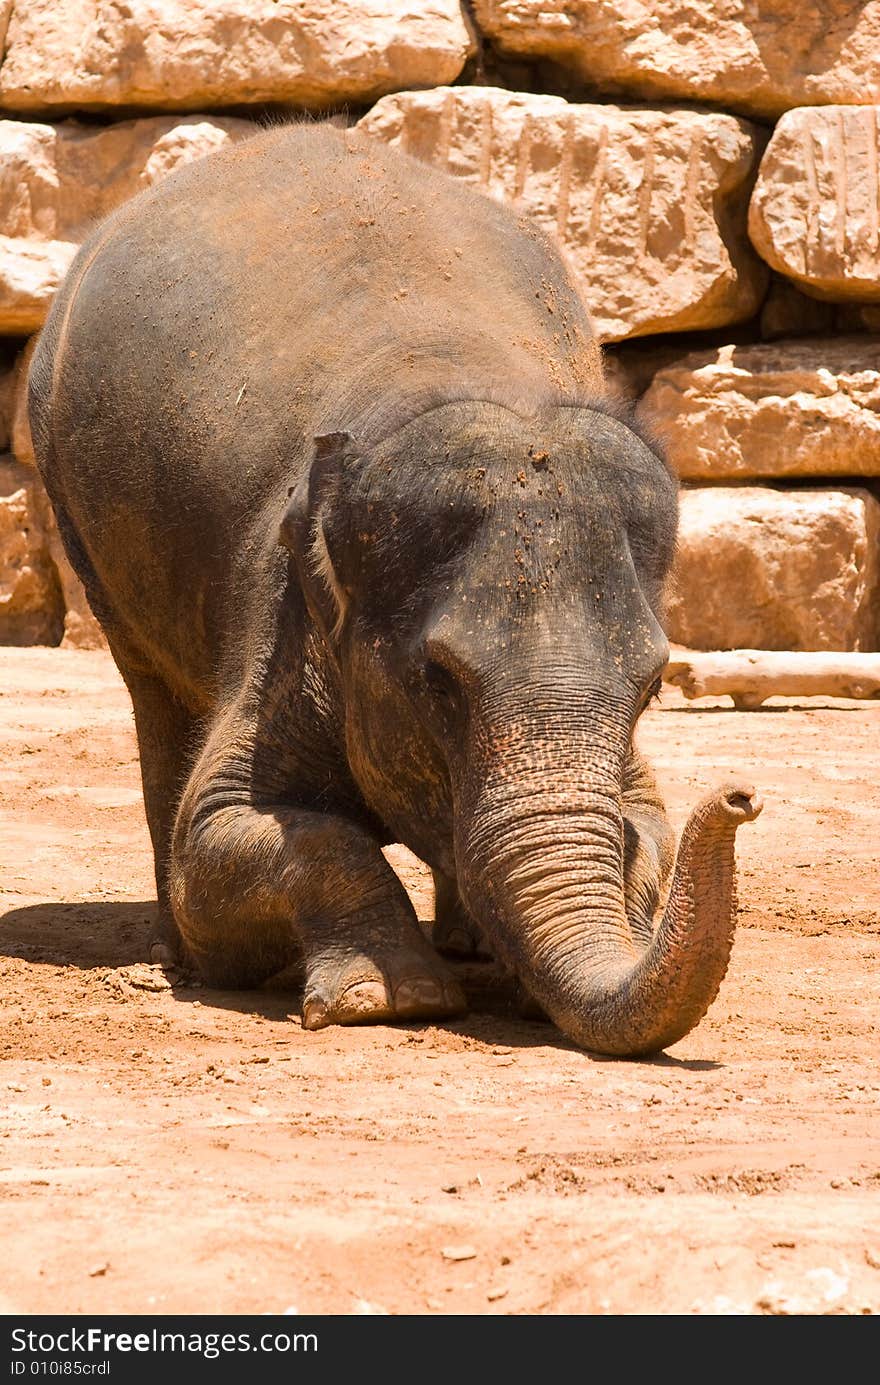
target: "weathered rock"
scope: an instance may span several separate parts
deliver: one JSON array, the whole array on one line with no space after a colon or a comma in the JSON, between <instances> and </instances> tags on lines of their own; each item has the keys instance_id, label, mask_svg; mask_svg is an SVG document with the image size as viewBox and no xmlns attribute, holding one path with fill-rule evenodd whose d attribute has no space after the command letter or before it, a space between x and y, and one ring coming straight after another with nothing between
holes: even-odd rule
<instances>
[{"instance_id":1,"label":"weathered rock","mask_svg":"<svg viewBox=\"0 0 880 1385\"><path fill-rule=\"evenodd\" d=\"M64 606L56 571L50 556L47 539L48 505L39 479L33 469L22 465L9 456L0 458L0 645L59 644L63 631Z\"/></svg>"},{"instance_id":2,"label":"weathered rock","mask_svg":"<svg viewBox=\"0 0 880 1385\"><path fill-rule=\"evenodd\" d=\"M767 281L766 271L747 246L744 229L749 191L762 137L752 125L725 114L570 104L558 97L522 94L489 87L463 87L385 96L358 124L368 133L463 178L490 195L518 206L560 241L583 288L600 337L607 341L653 333L719 326L751 316L759 307Z\"/></svg>"},{"instance_id":3,"label":"weathered rock","mask_svg":"<svg viewBox=\"0 0 880 1385\"><path fill-rule=\"evenodd\" d=\"M692 354L658 371L640 403L640 413L662 437L670 463L683 480L853 476L880 476L880 339L848 337L827 339L805 338L780 343L725 347L715 351Z\"/></svg>"},{"instance_id":4,"label":"weathered rock","mask_svg":"<svg viewBox=\"0 0 880 1385\"><path fill-rule=\"evenodd\" d=\"M44 242L10 238L0 234L0 333L29 334L43 323L52 299L78 247L74 244L56 241ZM4 155L0 150L0 169Z\"/></svg>"},{"instance_id":5,"label":"weathered rock","mask_svg":"<svg viewBox=\"0 0 880 1385\"><path fill-rule=\"evenodd\" d=\"M880 106L837 106L791 110L778 121L763 157L749 210L748 227L753 244L770 266L800 284L813 296L835 300L880 301L880 204L877 193L880 137Z\"/></svg>"},{"instance_id":6,"label":"weathered rock","mask_svg":"<svg viewBox=\"0 0 880 1385\"><path fill-rule=\"evenodd\" d=\"M13 0L0 0L0 53L3 52L9 20L12 10Z\"/></svg>"},{"instance_id":7,"label":"weathered rock","mask_svg":"<svg viewBox=\"0 0 880 1385\"><path fill-rule=\"evenodd\" d=\"M223 146L227 141L247 137L256 128L249 120L158 117L122 122L103 128L68 121L55 126L0 119L0 332L30 334L42 324L54 294L81 241L97 221L128 198L180 166Z\"/></svg>"},{"instance_id":8,"label":"weathered rock","mask_svg":"<svg viewBox=\"0 0 880 1385\"><path fill-rule=\"evenodd\" d=\"M667 608L670 640L693 649L877 650L880 631L880 504L867 490L858 488L781 490L765 487L703 487L682 492L678 556Z\"/></svg>"},{"instance_id":9,"label":"weathered rock","mask_svg":"<svg viewBox=\"0 0 880 1385\"><path fill-rule=\"evenodd\" d=\"M458 77L474 45L458 0L434 0L420 7L409 0L222 0L136 0L16 0L8 27L4 60L0 69L0 106L29 113L122 107L190 110L265 102L290 103L315 109L342 102L369 102L390 91L452 82Z\"/></svg>"},{"instance_id":10,"label":"weathered rock","mask_svg":"<svg viewBox=\"0 0 880 1385\"><path fill-rule=\"evenodd\" d=\"M763 339L769 341L785 338L830 333L835 330L836 305L818 300L803 293L790 281L779 275L773 275L760 315L760 332ZM851 330L862 330L860 326Z\"/></svg>"},{"instance_id":11,"label":"weathered rock","mask_svg":"<svg viewBox=\"0 0 880 1385\"><path fill-rule=\"evenodd\" d=\"M809 5L796 0L775 0L770 4L755 4L753 0L703 0L699 7L687 0L490 0L474 0L474 12L480 29L503 53L552 59L572 70L586 84L605 93L619 93L640 98L704 100L763 117L774 117L794 106L835 102L860 103L880 100L880 6L872 0L816 0Z\"/></svg>"},{"instance_id":12,"label":"weathered rock","mask_svg":"<svg viewBox=\"0 0 880 1385\"><path fill-rule=\"evenodd\" d=\"M686 698L729 695L737 708L745 710L759 707L770 697L795 698L813 696L858 699L880 699L880 654L845 652L828 653L755 650L742 650L702 653L674 651L663 675L664 681L680 688Z\"/></svg>"}]
</instances>

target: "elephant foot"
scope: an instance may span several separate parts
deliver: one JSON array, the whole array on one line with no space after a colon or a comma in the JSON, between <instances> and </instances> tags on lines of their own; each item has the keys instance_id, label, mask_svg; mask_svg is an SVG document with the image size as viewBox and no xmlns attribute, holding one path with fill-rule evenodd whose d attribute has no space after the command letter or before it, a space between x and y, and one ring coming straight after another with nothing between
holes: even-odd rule
<instances>
[{"instance_id":1,"label":"elephant foot","mask_svg":"<svg viewBox=\"0 0 880 1385\"><path fill-rule=\"evenodd\" d=\"M457 881L435 870L433 874L435 897L435 917L430 936L434 949L442 955L459 960L491 960L491 954L477 925L467 912L459 896Z\"/></svg>"},{"instance_id":2,"label":"elephant foot","mask_svg":"<svg viewBox=\"0 0 880 1385\"><path fill-rule=\"evenodd\" d=\"M482 960L491 960L491 954L478 928L462 909L457 909L450 915L436 919L431 928L431 941L436 951L442 955L455 959Z\"/></svg>"},{"instance_id":3,"label":"elephant foot","mask_svg":"<svg viewBox=\"0 0 880 1385\"><path fill-rule=\"evenodd\" d=\"M176 951L170 944L163 940L158 939L151 942L149 953L150 963L161 966L164 970L178 970L180 966Z\"/></svg>"},{"instance_id":4,"label":"elephant foot","mask_svg":"<svg viewBox=\"0 0 880 1385\"><path fill-rule=\"evenodd\" d=\"M191 984L197 975L195 969L177 930L172 931L163 927L157 936L152 939L149 948L149 957L151 965L160 966L171 984Z\"/></svg>"},{"instance_id":5,"label":"elephant foot","mask_svg":"<svg viewBox=\"0 0 880 1385\"><path fill-rule=\"evenodd\" d=\"M189 967L185 946L178 927L174 919L169 906L160 903L155 924L155 931L149 945L149 957L152 964L161 966L164 970L184 971Z\"/></svg>"},{"instance_id":6,"label":"elephant foot","mask_svg":"<svg viewBox=\"0 0 880 1385\"><path fill-rule=\"evenodd\" d=\"M549 1017L541 1006L531 995L522 984L518 982L516 988L515 1004L517 1016L521 1019L539 1022L550 1022Z\"/></svg>"},{"instance_id":7,"label":"elephant foot","mask_svg":"<svg viewBox=\"0 0 880 1385\"><path fill-rule=\"evenodd\" d=\"M467 1007L463 991L434 953L424 955L414 950L398 951L392 956L374 957L359 953L331 950L313 955L307 961L302 1016L303 1029L316 1030L335 1024L347 1025L448 1017L464 1013Z\"/></svg>"}]
</instances>

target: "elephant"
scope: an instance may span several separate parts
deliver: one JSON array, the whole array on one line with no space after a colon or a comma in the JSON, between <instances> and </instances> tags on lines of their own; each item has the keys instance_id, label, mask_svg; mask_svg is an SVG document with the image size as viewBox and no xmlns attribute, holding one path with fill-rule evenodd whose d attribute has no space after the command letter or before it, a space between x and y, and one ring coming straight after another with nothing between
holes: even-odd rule
<instances>
[{"instance_id":1,"label":"elephant","mask_svg":"<svg viewBox=\"0 0 880 1385\"><path fill-rule=\"evenodd\" d=\"M689 817L677 848L652 771L634 744L634 732L669 659L662 604L677 533L678 484L655 442L610 391L588 309L560 248L525 214L357 130L317 121L269 127L178 170L118 208L83 243L55 299L30 363L28 409L37 460L69 556L131 696L159 902L153 961L189 965L208 987L256 988L300 960L303 1026L438 1019L463 1013L465 994L446 953L487 946L564 1035L589 1052L635 1058L664 1050L701 1021L727 969L735 923L735 831L762 807L750 783L733 782L711 793ZM433 934L422 926L382 848L402 842L433 871L437 904Z\"/></svg>"}]
</instances>

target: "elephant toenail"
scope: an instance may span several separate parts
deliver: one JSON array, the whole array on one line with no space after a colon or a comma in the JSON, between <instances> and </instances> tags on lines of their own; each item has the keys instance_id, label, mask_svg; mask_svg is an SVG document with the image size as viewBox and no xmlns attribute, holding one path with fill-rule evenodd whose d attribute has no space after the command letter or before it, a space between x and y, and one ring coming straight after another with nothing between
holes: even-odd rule
<instances>
[{"instance_id":1,"label":"elephant toenail","mask_svg":"<svg viewBox=\"0 0 880 1385\"><path fill-rule=\"evenodd\" d=\"M304 999L302 1010L302 1025L305 1030L312 1031L326 1027L330 1022L327 1017L327 1008L323 1001L317 997L308 997Z\"/></svg>"},{"instance_id":2,"label":"elephant toenail","mask_svg":"<svg viewBox=\"0 0 880 1385\"><path fill-rule=\"evenodd\" d=\"M397 988L394 995L395 1009L400 1013L420 1010L427 1006L436 1007L444 1002L443 988L433 978L412 978L401 983Z\"/></svg>"}]
</instances>

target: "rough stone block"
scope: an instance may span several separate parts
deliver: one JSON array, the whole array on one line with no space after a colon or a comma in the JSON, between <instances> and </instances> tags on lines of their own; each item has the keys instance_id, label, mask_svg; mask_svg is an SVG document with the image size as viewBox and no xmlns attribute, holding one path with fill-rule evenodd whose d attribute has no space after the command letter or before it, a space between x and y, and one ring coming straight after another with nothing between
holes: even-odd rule
<instances>
[{"instance_id":1,"label":"rough stone block","mask_svg":"<svg viewBox=\"0 0 880 1385\"><path fill-rule=\"evenodd\" d=\"M778 122L763 157L751 201L748 224L753 245L771 267L801 285L809 294L823 299L880 302L880 199L877 194L880 156L880 106L831 106L790 110Z\"/></svg>"},{"instance_id":2,"label":"rough stone block","mask_svg":"<svg viewBox=\"0 0 880 1385\"><path fill-rule=\"evenodd\" d=\"M33 469L22 465L8 455L0 458L0 645L59 644L63 633L64 605L58 578L49 551L47 532L49 521L48 502L39 479Z\"/></svg>"},{"instance_id":3,"label":"rough stone block","mask_svg":"<svg viewBox=\"0 0 880 1385\"><path fill-rule=\"evenodd\" d=\"M880 632L880 503L866 488L779 490L768 487L702 487L682 492L678 558L668 600L667 628L672 642L694 649L747 649L877 651Z\"/></svg>"},{"instance_id":4,"label":"rough stone block","mask_svg":"<svg viewBox=\"0 0 880 1385\"><path fill-rule=\"evenodd\" d=\"M748 247L745 226L749 190L763 138L754 126L722 113L571 104L558 97L523 94L487 87L460 87L385 96L359 123L366 132L472 183L487 194L520 207L560 242L581 285L599 335L605 342L655 333L721 326L751 316L760 305L768 278L764 267Z\"/></svg>"},{"instance_id":5,"label":"rough stone block","mask_svg":"<svg viewBox=\"0 0 880 1385\"><path fill-rule=\"evenodd\" d=\"M406 0L186 0L15 0L6 35L5 56L0 69L0 107L32 114L113 108L191 110L259 103L284 103L311 110L345 102L367 103L390 91L448 83L457 79L474 45L459 0L434 0L420 6Z\"/></svg>"},{"instance_id":6,"label":"rough stone block","mask_svg":"<svg viewBox=\"0 0 880 1385\"><path fill-rule=\"evenodd\" d=\"M254 132L254 123L240 119L159 117L124 121L102 128L69 121L55 126L0 119L0 332L26 335L38 329L81 241L98 221L130 197L186 163Z\"/></svg>"},{"instance_id":7,"label":"rough stone block","mask_svg":"<svg viewBox=\"0 0 880 1385\"><path fill-rule=\"evenodd\" d=\"M480 29L502 52L523 57L551 59L565 66L591 88L641 99L683 99L705 101L764 118L777 116L790 107L833 102L860 103L880 100L880 5L874 0L825 0L779 0L757 4L749 0L657 0L481 0L474 0L474 11Z\"/></svg>"},{"instance_id":8,"label":"rough stone block","mask_svg":"<svg viewBox=\"0 0 880 1385\"><path fill-rule=\"evenodd\" d=\"M670 463L684 480L880 476L880 340L868 337L802 338L749 346L727 346L715 351L691 354L659 370L642 398L639 411L664 439Z\"/></svg>"}]
</instances>

